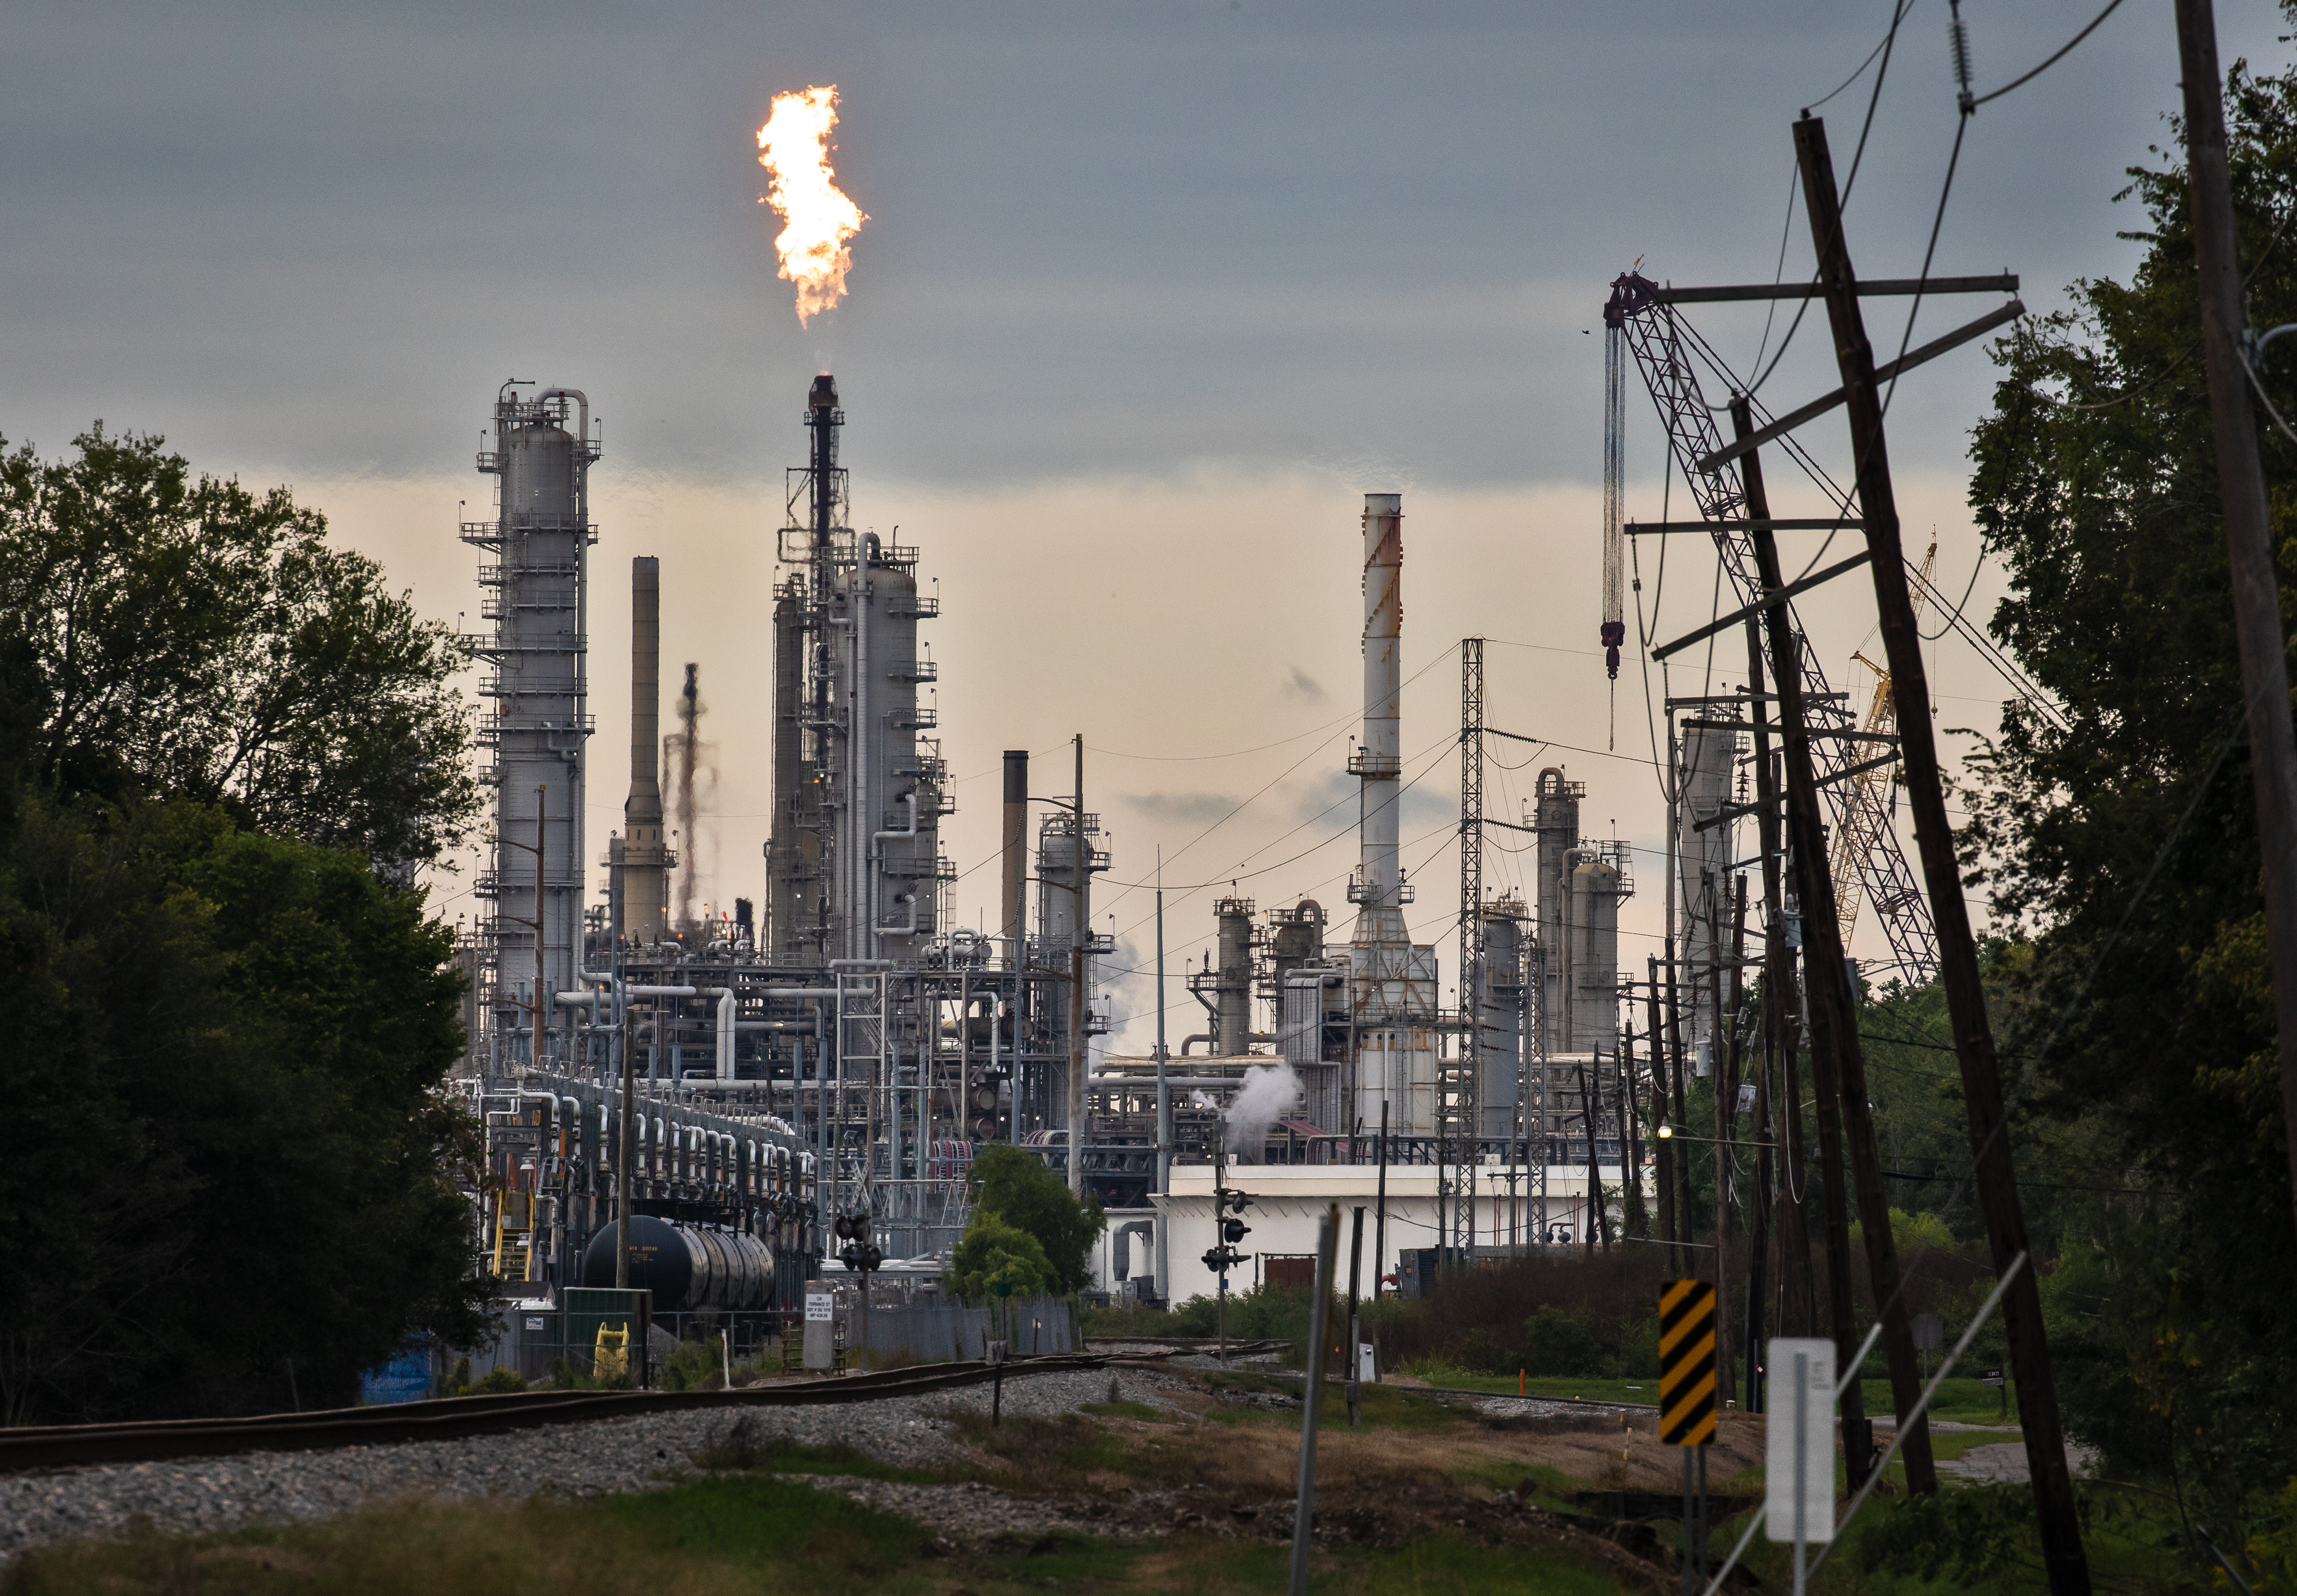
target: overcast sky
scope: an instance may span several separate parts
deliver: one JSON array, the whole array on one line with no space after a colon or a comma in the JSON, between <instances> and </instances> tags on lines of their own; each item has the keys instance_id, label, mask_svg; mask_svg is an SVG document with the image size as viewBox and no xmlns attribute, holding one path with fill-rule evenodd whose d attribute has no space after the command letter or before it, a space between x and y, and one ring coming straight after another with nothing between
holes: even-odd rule
<instances>
[{"instance_id":1,"label":"overcast sky","mask_svg":"<svg viewBox=\"0 0 2297 1596\"><path fill-rule=\"evenodd\" d=\"M1791 118L1847 78L1882 37L1889 4L1280 4L1255 0L1043 4L45 4L18 0L1 60L0 433L54 453L90 421L164 434L205 469L293 486L441 618L476 609L455 501L486 499L470 457L496 387L509 375L584 389L605 422L594 625L593 855L619 815L628 556L663 555L666 663L699 661L720 763L703 897L760 896L765 810L765 610L783 465L802 457L802 396L815 368L834 366L846 402L855 520L920 546L948 609L935 631L945 739L965 807L947 832L967 921L992 902L998 751L1041 750L1038 791L1066 790L1066 736L1083 730L1124 880L1147 880L1161 843L1178 884L1235 876L1264 904L1313 891L1340 909L1353 808L1340 767L1355 700L1360 493L1406 493L1406 752L1445 745L1458 720L1457 638L1492 637L1491 723L1551 738L1590 791L1588 827L1654 848L1662 834L1642 678L1631 670L1613 702L1593 658L1604 287L1628 263L1676 283L1766 280L1809 270L1807 225L1790 210ZM2178 70L2167 5L2127 5L2051 72L1976 114L1934 269L2019 272L2035 309L2134 259L2124 170L2169 137ZM1902 30L1847 216L1862 276L1916 272L1955 128L1945 0L1916 0ZM753 135L775 92L836 84L840 183L865 211L844 309L802 331L774 270ZM1908 380L1889 418L1911 546L1937 526L1940 583L1959 593L1978 556L1964 503L1964 448L1991 369L1974 346ZM1967 4L1980 93L2026 71L2091 19L2098 0ZM1455 769L1437 751L1406 810L1407 862L1425 864L1414 926L1448 946ZM1941 726L1992 726L2000 679L1951 640L1935 662ZM1814 317L1763 391L1779 410L1832 385L1831 351ZM1643 598L1686 626L1713 607L1713 562L1676 548L1664 597L1651 569ZM1846 589L1809 615L1820 657L1838 674L1871 625L1871 598ZM2278 14L2243 0L2219 6L2224 53L2279 69ZM1630 407L1633 514L1661 513L1660 440L1640 392ZM1741 372L1785 327L1734 307L1696 321ZM1848 172L1872 71L1819 110ZM1659 868L1645 852L1624 956L1638 962L1658 919ZM1172 909L1173 960L1206 942L1206 891ZM1100 907L1145 953L1144 895L1108 888ZM1146 1041L1147 990L1115 983L1130 1046ZM1934 335L1993 302L1931 300L1920 325ZM1902 311L1871 307L1876 340L1896 347ZM1840 471L1840 417L1808 431Z\"/></svg>"}]
</instances>

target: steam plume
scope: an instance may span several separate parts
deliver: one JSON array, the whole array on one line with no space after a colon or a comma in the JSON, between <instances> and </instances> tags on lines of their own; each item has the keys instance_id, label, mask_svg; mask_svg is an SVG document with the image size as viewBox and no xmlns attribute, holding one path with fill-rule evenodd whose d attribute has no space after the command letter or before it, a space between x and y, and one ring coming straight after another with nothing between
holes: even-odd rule
<instances>
[{"instance_id":1,"label":"steam plume","mask_svg":"<svg viewBox=\"0 0 2297 1596\"><path fill-rule=\"evenodd\" d=\"M1288 1061L1277 1060L1268 1068L1247 1068L1242 1084L1225 1113L1230 1156L1243 1163L1260 1163L1268 1131L1280 1116L1296 1108L1305 1098L1300 1082Z\"/></svg>"},{"instance_id":2,"label":"steam plume","mask_svg":"<svg viewBox=\"0 0 2297 1596\"><path fill-rule=\"evenodd\" d=\"M680 728L664 738L664 762L672 774L673 790L671 806L681 835L673 924L682 931L693 926L696 881L702 864L698 817L698 786L704 782L715 788L716 774L712 748L698 737L699 720L706 709L698 695L698 663L690 662L685 665L685 677L676 712Z\"/></svg>"}]
</instances>

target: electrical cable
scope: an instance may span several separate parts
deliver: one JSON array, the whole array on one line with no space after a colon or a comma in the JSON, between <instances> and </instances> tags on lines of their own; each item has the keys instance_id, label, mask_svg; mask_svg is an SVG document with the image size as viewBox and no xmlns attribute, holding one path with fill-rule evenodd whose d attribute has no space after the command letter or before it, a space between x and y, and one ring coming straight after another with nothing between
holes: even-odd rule
<instances>
[{"instance_id":1,"label":"electrical cable","mask_svg":"<svg viewBox=\"0 0 2297 1596\"><path fill-rule=\"evenodd\" d=\"M1891 21L1881 47L1881 57L1857 143L1848 175L1840 190L1837 210L1847 210L1867 144L1894 50L1896 35L1914 0L1896 0Z\"/></svg>"},{"instance_id":2,"label":"electrical cable","mask_svg":"<svg viewBox=\"0 0 2297 1596\"><path fill-rule=\"evenodd\" d=\"M1921 632L1918 626L1918 632L1924 641L1936 641L1951 630L1962 613L1974 590L1976 578L1982 569L1985 560L1985 550L1981 547L1962 599L1956 605L1946 625L1937 633Z\"/></svg>"},{"instance_id":3,"label":"electrical cable","mask_svg":"<svg viewBox=\"0 0 2297 1596\"><path fill-rule=\"evenodd\" d=\"M2011 93L2046 71L2080 44L2120 6L2123 0L2110 0L2103 11L2083 29L2038 65L2008 84L1972 101L1972 109Z\"/></svg>"}]
</instances>

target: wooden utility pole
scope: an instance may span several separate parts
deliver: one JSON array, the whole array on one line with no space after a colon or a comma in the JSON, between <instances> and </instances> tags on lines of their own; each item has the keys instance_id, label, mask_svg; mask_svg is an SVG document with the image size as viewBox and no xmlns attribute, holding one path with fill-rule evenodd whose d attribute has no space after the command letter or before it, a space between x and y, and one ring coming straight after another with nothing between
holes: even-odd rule
<instances>
[{"instance_id":1,"label":"wooden utility pole","mask_svg":"<svg viewBox=\"0 0 2297 1596\"><path fill-rule=\"evenodd\" d=\"M1665 995L1673 1103L1673 1124L1688 1131L1686 1066L1673 950L1673 938L1670 931ZM1679 1227L1675 1238L1681 1245L1682 1271L1686 1276L1693 1272L1687 1257L1692 1232L1694 1208L1689 1144L1680 1136L1671 1139L1675 1160L1676 1216ZM1682 777L1679 763L1673 775L1679 785ZM1670 880L1676 865L1672 856L1669 862Z\"/></svg>"},{"instance_id":2,"label":"wooden utility pole","mask_svg":"<svg viewBox=\"0 0 2297 1596\"><path fill-rule=\"evenodd\" d=\"M1586 1136L1587 1163L1587 1203L1585 1246L1592 1258L1599 1238L1604 1251L1608 1251L1610 1241L1603 1201L1596 1143L1599 1125L1600 1102L1591 1094L1588 1067L1583 1059L1577 1066ZM1595 1078L1600 1084L1600 1070Z\"/></svg>"},{"instance_id":3,"label":"wooden utility pole","mask_svg":"<svg viewBox=\"0 0 2297 1596\"><path fill-rule=\"evenodd\" d=\"M1720 879L1709 877L1704 893L1708 918L1710 1097L1714 1178L1713 1261L1716 1296L1715 1337L1716 1397L1718 1405L1735 1400L1731 1345L1730 1285L1732 1278L1732 1193L1733 1154L1728 1096L1731 1090L1727 1041L1730 1021L1724 1002L1721 942L1717 898L1724 889Z\"/></svg>"},{"instance_id":4,"label":"wooden utility pole","mask_svg":"<svg viewBox=\"0 0 2297 1596\"><path fill-rule=\"evenodd\" d=\"M1780 799L1771 749L1761 629L1758 619L1750 615L1745 627L1748 649L1748 699L1755 759L1758 832L1763 883L1764 977L1762 1015L1765 1065L1758 1094L1758 1201L1754 1204L1749 1322L1749 1363L1751 1370L1763 1341L1761 1312L1770 1288L1767 1252L1773 1235L1768 1222L1773 1170L1787 1171L1785 1143L1774 1166L1771 1144L1784 1140L1774 1120L1782 1123L1771 1090L1771 1070L1786 1057L1794 991L1791 954L1785 942L1782 896ZM1787 1182L1780 1182L1779 1202L1793 1210L1780 1229L1783 1256L1793 1261L1781 1271L1782 1284L1807 1279L1809 1255L1799 1208ZM1809 1334L1808 1319L1791 1320L1780 1329L1797 1337ZM1755 1409L1761 1401L1760 1383L1750 1373L1749 1406ZM1787 1107L1799 1117L1799 1107L1789 1091Z\"/></svg>"},{"instance_id":5,"label":"wooden utility pole","mask_svg":"<svg viewBox=\"0 0 2297 1596\"><path fill-rule=\"evenodd\" d=\"M1648 962L1647 1000L1647 1040L1651 1057L1651 1101L1655 1138L1658 1126L1670 1123L1666 1056L1662 1037L1657 960L1654 957ZM1678 1243L1681 1233L1678 1227L1682 1199L1677 1190L1670 1138L1659 1138L1656 1151L1662 1234L1675 1278L1682 1278L1684 1271Z\"/></svg>"},{"instance_id":6,"label":"wooden utility pole","mask_svg":"<svg viewBox=\"0 0 2297 1596\"><path fill-rule=\"evenodd\" d=\"M2297 743L2293 732L2285 635L2271 526L2248 382L2248 335L2231 194L2212 0L2178 0L2177 10L2202 338L2249 735L2254 802L2262 851L2262 873L2293 1196L2297 1198Z\"/></svg>"},{"instance_id":7,"label":"wooden utility pole","mask_svg":"<svg viewBox=\"0 0 2297 1596\"><path fill-rule=\"evenodd\" d=\"M1848 1023L1848 976L1840 949L1810 748L1800 660L1801 640L1794 634L1786 604L1777 603L1764 611L1773 681L1778 695L1784 767L1789 851L1796 887L1813 1041L1813 1069L1821 1156L1830 1328L1837 1346L1838 1367L1846 1374L1863 1338L1852 1294L1840 1065L1845 1049L1857 1047L1855 1026ZM1873 1444L1859 1381L1845 1381L1840 1405L1848 1477L1854 1487L1864 1483L1873 1463ZM1740 457L1750 520L1766 521L1770 514L1758 450ZM1771 530L1759 526L1751 532L1762 588L1774 593L1784 585ZM1741 440L1752 431L1750 403L1742 397L1732 401L1733 424ZM1926 1429L1909 1439L1909 1475L1913 1477L1912 1448L1926 1440Z\"/></svg>"},{"instance_id":8,"label":"wooden utility pole","mask_svg":"<svg viewBox=\"0 0 2297 1596\"><path fill-rule=\"evenodd\" d=\"M1998 1277L2029 1247L2009 1147L1997 1060L1943 790L1919 630L1908 589L1873 352L1863 325L1823 119L1805 116L1793 124L1799 166L1849 418L1857 491L1881 634L1891 674L1900 751L1961 1072L1979 1190ZM2090 1589L2034 1271L2021 1268L2009 1283L2002 1303L2043 1547L2054 1596L2086 1596ZM1894 1392L1898 1384L1898 1354L1891 1354ZM1892 1288L1877 1278L1876 1294ZM1811 868L1823 876L1823 856Z\"/></svg>"},{"instance_id":9,"label":"wooden utility pole","mask_svg":"<svg viewBox=\"0 0 2297 1596\"><path fill-rule=\"evenodd\" d=\"M1640 1181L1642 1144L1638 1131L1640 1095L1635 1083L1635 1061L1633 1027L1626 1026L1621 1058L1618 1092L1626 1232L1630 1238L1649 1238L1650 1224Z\"/></svg>"}]
</instances>

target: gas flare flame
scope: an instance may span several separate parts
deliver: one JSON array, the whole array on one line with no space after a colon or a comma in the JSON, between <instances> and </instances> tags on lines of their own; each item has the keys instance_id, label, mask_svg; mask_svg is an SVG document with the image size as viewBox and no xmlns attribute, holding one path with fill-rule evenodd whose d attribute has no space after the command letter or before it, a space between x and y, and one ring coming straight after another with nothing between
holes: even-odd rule
<instances>
[{"instance_id":1,"label":"gas flare flame","mask_svg":"<svg viewBox=\"0 0 2297 1596\"><path fill-rule=\"evenodd\" d=\"M769 192L760 202L770 205L786 224L775 242L781 276L796 285L796 313L804 326L813 316L834 309L846 292L844 279L851 264L847 243L869 218L836 187L828 158L831 131L837 122L836 86L832 84L774 96L767 122L757 131L761 163L770 176Z\"/></svg>"}]
</instances>

